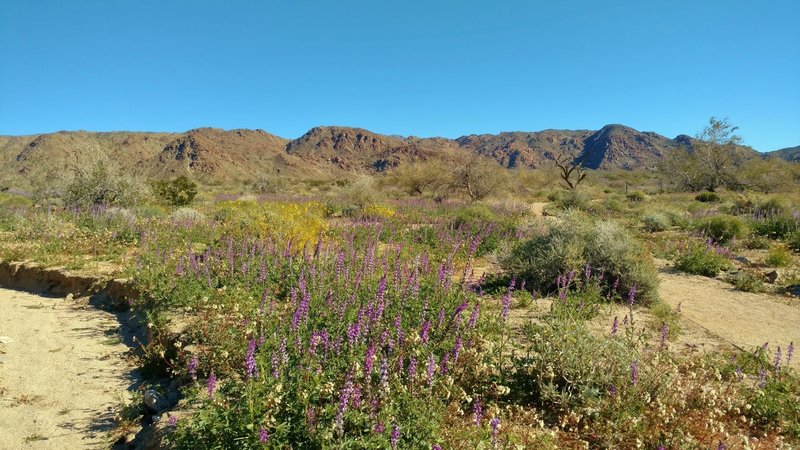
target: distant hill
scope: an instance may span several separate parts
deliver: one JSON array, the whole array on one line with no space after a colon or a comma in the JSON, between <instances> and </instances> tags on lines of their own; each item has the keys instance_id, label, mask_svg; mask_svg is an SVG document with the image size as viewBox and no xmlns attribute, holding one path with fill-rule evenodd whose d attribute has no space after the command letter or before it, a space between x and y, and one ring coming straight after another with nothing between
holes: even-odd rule
<instances>
[{"instance_id":1,"label":"distant hill","mask_svg":"<svg viewBox=\"0 0 800 450\"><path fill-rule=\"evenodd\" d=\"M800 145L799 146L785 148L766 153L767 156L772 156L779 157L788 161L796 162L800 162Z\"/></svg>"},{"instance_id":2,"label":"distant hill","mask_svg":"<svg viewBox=\"0 0 800 450\"><path fill-rule=\"evenodd\" d=\"M623 125L608 125L599 130L550 130L462 136L456 139L407 137L381 134L358 128L337 126L315 127L297 139L289 140L260 130L200 128L180 133L62 131L55 133L26 136L0 136L0 160L4 164L0 176L5 184L31 186L47 180L68 178L77 172L101 163L114 172L147 177L164 178L184 174L209 183L247 181L274 174L301 175L320 175L381 172L412 161L439 160L444 165L474 153L490 158L506 168L537 168L547 166L560 153L575 158L583 155L585 167L596 169L653 169L664 155L681 145L691 147L695 141L684 134L672 139L650 132L641 132ZM798 146L770 153L793 161L800 157ZM757 154L744 146L743 151Z\"/></svg>"}]
</instances>

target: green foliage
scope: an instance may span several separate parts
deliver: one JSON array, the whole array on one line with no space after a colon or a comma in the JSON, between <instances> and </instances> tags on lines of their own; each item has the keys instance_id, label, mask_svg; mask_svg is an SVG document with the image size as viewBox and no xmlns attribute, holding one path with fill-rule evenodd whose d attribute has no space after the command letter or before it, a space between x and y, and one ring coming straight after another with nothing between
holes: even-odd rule
<instances>
[{"instance_id":1,"label":"green foliage","mask_svg":"<svg viewBox=\"0 0 800 450\"><path fill-rule=\"evenodd\" d=\"M794 231L786 236L785 240L788 247L796 251L800 252L800 231Z\"/></svg>"},{"instance_id":2,"label":"green foliage","mask_svg":"<svg viewBox=\"0 0 800 450\"><path fill-rule=\"evenodd\" d=\"M701 192L695 196L695 200L699 201L700 202L718 202L721 200L720 199L719 195L713 192Z\"/></svg>"},{"instance_id":3,"label":"green foliage","mask_svg":"<svg viewBox=\"0 0 800 450\"><path fill-rule=\"evenodd\" d=\"M630 192L626 195L626 199L629 201L634 202L642 202L646 201L649 198L644 192L636 190Z\"/></svg>"},{"instance_id":4,"label":"green foliage","mask_svg":"<svg viewBox=\"0 0 800 450\"><path fill-rule=\"evenodd\" d=\"M89 172L78 172L74 178L67 184L61 197L64 206L73 209L85 209L95 205L110 206L132 206L141 198L141 193L133 182L117 177L112 176L104 165L98 164Z\"/></svg>"},{"instance_id":5,"label":"green foliage","mask_svg":"<svg viewBox=\"0 0 800 450\"><path fill-rule=\"evenodd\" d=\"M800 230L800 219L787 215L776 215L764 217L756 219L751 222L751 227L754 233L773 239L781 239L788 235Z\"/></svg>"},{"instance_id":6,"label":"green foliage","mask_svg":"<svg viewBox=\"0 0 800 450\"><path fill-rule=\"evenodd\" d=\"M730 242L734 239L741 239L747 232L747 227L745 223L737 217L728 215L716 215L700 219L695 222L694 228L698 231L702 232L707 236L722 244L726 244Z\"/></svg>"},{"instance_id":7,"label":"green foliage","mask_svg":"<svg viewBox=\"0 0 800 450\"><path fill-rule=\"evenodd\" d=\"M655 232L664 231L670 228L672 224L670 217L665 214L656 212L646 214L642 217L643 229L649 232Z\"/></svg>"},{"instance_id":8,"label":"green foliage","mask_svg":"<svg viewBox=\"0 0 800 450\"><path fill-rule=\"evenodd\" d=\"M736 290L753 293L762 292L766 289L760 276L750 271L741 271L731 275L726 280L733 285Z\"/></svg>"},{"instance_id":9,"label":"green foliage","mask_svg":"<svg viewBox=\"0 0 800 450\"><path fill-rule=\"evenodd\" d=\"M191 204L197 194L197 185L185 176L180 176L169 181L161 180L157 180L152 183L151 187L154 194L160 201L168 205L175 206L185 206Z\"/></svg>"},{"instance_id":10,"label":"green foliage","mask_svg":"<svg viewBox=\"0 0 800 450\"><path fill-rule=\"evenodd\" d=\"M564 218L562 223L552 225L547 231L517 245L501 261L502 267L519 280L525 280L529 287L542 292L553 292L556 286L556 277L571 271L581 273L587 265L596 273L605 273L604 288L607 292L618 277L620 292L626 292L635 285L640 300L646 303L657 298L657 277L651 259L639 242L616 223L605 221L590 223L575 214L571 214Z\"/></svg>"},{"instance_id":11,"label":"green foliage","mask_svg":"<svg viewBox=\"0 0 800 450\"><path fill-rule=\"evenodd\" d=\"M771 246L765 259L765 263L770 266L775 267L784 267L790 265L792 261L792 256L790 252L785 245L778 244Z\"/></svg>"},{"instance_id":12,"label":"green foliage","mask_svg":"<svg viewBox=\"0 0 800 450\"><path fill-rule=\"evenodd\" d=\"M591 200L588 194L580 190L569 190L567 191L563 190L561 191L555 191L548 195L548 199L552 202L554 207L565 210L570 209L586 210L588 207Z\"/></svg>"},{"instance_id":13,"label":"green foliage","mask_svg":"<svg viewBox=\"0 0 800 450\"><path fill-rule=\"evenodd\" d=\"M684 272L711 277L718 275L722 271L729 270L733 265L724 250L712 245L690 242L678 255L675 261L675 267Z\"/></svg>"},{"instance_id":14,"label":"green foliage","mask_svg":"<svg viewBox=\"0 0 800 450\"><path fill-rule=\"evenodd\" d=\"M767 238L763 236L755 234L751 234L746 237L742 242L744 248L753 250L758 249L760 250L769 248L771 241Z\"/></svg>"}]
</instances>

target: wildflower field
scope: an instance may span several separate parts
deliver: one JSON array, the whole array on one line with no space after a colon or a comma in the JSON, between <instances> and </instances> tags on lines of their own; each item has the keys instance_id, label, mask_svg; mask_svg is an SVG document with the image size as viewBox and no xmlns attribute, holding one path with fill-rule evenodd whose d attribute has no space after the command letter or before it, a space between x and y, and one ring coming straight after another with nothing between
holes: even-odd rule
<instances>
[{"instance_id":1,"label":"wildflower field","mask_svg":"<svg viewBox=\"0 0 800 450\"><path fill-rule=\"evenodd\" d=\"M759 449L794 448L800 444L800 386L792 339L751 348L723 344L712 351L699 351L681 342L683 313L661 299L655 260L667 261L673 269L705 276L727 277L733 287L745 286L783 298L800 308L790 289L800 282L797 267L800 216L794 203L763 198L749 202L729 192L718 202L701 201L684 194L653 194L634 199L597 192L581 209L549 203L542 218L525 202L508 200L476 202L393 199L357 206L336 198L244 197L206 198L190 208L144 205L125 209L99 206L83 209L48 208L4 193L0 210L0 258L130 278L141 295L125 306L145 317L150 339L138 351L139 363L157 390L165 379L178 380L180 399L164 417L160 445L165 448L520 449L534 448ZM145 411L128 408L125 421L147 421ZM779 262L782 268L775 282L761 276Z\"/></svg>"}]
</instances>

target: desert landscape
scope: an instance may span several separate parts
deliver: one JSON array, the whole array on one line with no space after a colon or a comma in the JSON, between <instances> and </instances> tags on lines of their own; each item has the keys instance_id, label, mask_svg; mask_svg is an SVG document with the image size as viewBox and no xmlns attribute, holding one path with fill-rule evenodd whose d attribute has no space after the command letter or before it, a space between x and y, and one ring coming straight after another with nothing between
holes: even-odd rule
<instances>
[{"instance_id":1,"label":"desert landscape","mask_svg":"<svg viewBox=\"0 0 800 450\"><path fill-rule=\"evenodd\" d=\"M18 1L0 1L0 273L0 450L35 449L194 450L217 449L525 450L530 449L787 450L800 448L800 233L800 3L793 2L494 2L282 2Z\"/></svg>"}]
</instances>

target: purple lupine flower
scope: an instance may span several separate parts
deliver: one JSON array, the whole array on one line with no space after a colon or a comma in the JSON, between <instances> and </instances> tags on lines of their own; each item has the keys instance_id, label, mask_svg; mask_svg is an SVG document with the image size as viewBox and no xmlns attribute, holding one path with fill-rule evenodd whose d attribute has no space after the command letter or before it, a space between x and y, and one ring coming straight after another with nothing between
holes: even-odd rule
<instances>
[{"instance_id":1,"label":"purple lupine flower","mask_svg":"<svg viewBox=\"0 0 800 450\"><path fill-rule=\"evenodd\" d=\"M789 365L792 359L794 351L794 346L792 341L787 348L786 357L786 362L787 366Z\"/></svg>"},{"instance_id":2,"label":"purple lupine flower","mask_svg":"<svg viewBox=\"0 0 800 450\"><path fill-rule=\"evenodd\" d=\"M191 360L189 361L188 366L188 371L192 379L196 381L197 379L197 370L199 366L199 362L197 357L193 356Z\"/></svg>"},{"instance_id":3,"label":"purple lupine flower","mask_svg":"<svg viewBox=\"0 0 800 450\"><path fill-rule=\"evenodd\" d=\"M272 355L271 362L271 366L272 370L271 373L272 377L276 379L279 378L280 372L280 363L279 361L278 354L273 352Z\"/></svg>"},{"instance_id":4,"label":"purple lupine flower","mask_svg":"<svg viewBox=\"0 0 800 450\"><path fill-rule=\"evenodd\" d=\"M502 304L501 319L504 323L506 321L509 313L512 291L509 289L502 298Z\"/></svg>"},{"instance_id":5,"label":"purple lupine flower","mask_svg":"<svg viewBox=\"0 0 800 450\"><path fill-rule=\"evenodd\" d=\"M774 365L774 373L777 375L779 372L781 363L782 355L780 345L777 349L775 356Z\"/></svg>"},{"instance_id":6,"label":"purple lupine flower","mask_svg":"<svg viewBox=\"0 0 800 450\"><path fill-rule=\"evenodd\" d=\"M390 437L390 442L392 449L396 449L399 441L400 435L400 430L397 424L394 424L392 430Z\"/></svg>"},{"instance_id":7,"label":"purple lupine flower","mask_svg":"<svg viewBox=\"0 0 800 450\"><path fill-rule=\"evenodd\" d=\"M178 419L177 416L170 414L168 414L168 420L167 422L168 426L173 427L177 426Z\"/></svg>"},{"instance_id":8,"label":"purple lupine flower","mask_svg":"<svg viewBox=\"0 0 800 450\"><path fill-rule=\"evenodd\" d=\"M453 360L457 360L461 349L463 344L461 335L457 335L454 345L453 354Z\"/></svg>"},{"instance_id":9,"label":"purple lupine flower","mask_svg":"<svg viewBox=\"0 0 800 450\"><path fill-rule=\"evenodd\" d=\"M617 332L618 332L619 322L617 317L615 315L613 322L612 321L611 334L612 336L616 336Z\"/></svg>"},{"instance_id":10,"label":"purple lupine flower","mask_svg":"<svg viewBox=\"0 0 800 450\"><path fill-rule=\"evenodd\" d=\"M412 356L409 361L408 370L408 375L409 381L413 381L415 377L417 366L417 361L416 357Z\"/></svg>"},{"instance_id":11,"label":"purple lupine flower","mask_svg":"<svg viewBox=\"0 0 800 450\"><path fill-rule=\"evenodd\" d=\"M444 308L441 308L438 314L437 320L437 324L436 326L437 328L441 327L443 320L444 320L445 310Z\"/></svg>"},{"instance_id":12,"label":"purple lupine flower","mask_svg":"<svg viewBox=\"0 0 800 450\"><path fill-rule=\"evenodd\" d=\"M429 333L431 326L431 324L429 320L425 320L422 325L419 335L423 344L427 343L429 339Z\"/></svg>"},{"instance_id":13,"label":"purple lupine flower","mask_svg":"<svg viewBox=\"0 0 800 450\"><path fill-rule=\"evenodd\" d=\"M388 361L385 356L381 359L380 372L380 378L381 384L384 388L388 387L389 367Z\"/></svg>"},{"instance_id":14,"label":"purple lupine flower","mask_svg":"<svg viewBox=\"0 0 800 450\"><path fill-rule=\"evenodd\" d=\"M445 353L442 357L441 359L440 368L440 373L444 375L445 374L446 374L449 362L449 353Z\"/></svg>"},{"instance_id":15,"label":"purple lupine flower","mask_svg":"<svg viewBox=\"0 0 800 450\"><path fill-rule=\"evenodd\" d=\"M638 381L638 363L635 359L631 364L631 381L633 385L636 385Z\"/></svg>"},{"instance_id":16,"label":"purple lupine flower","mask_svg":"<svg viewBox=\"0 0 800 450\"><path fill-rule=\"evenodd\" d=\"M262 426L259 431L259 442L262 443L267 443L269 439L269 435L268 431L264 428Z\"/></svg>"},{"instance_id":17,"label":"purple lupine flower","mask_svg":"<svg viewBox=\"0 0 800 450\"><path fill-rule=\"evenodd\" d=\"M441 446L437 444L433 444L431 448L431 450L442 450L442 448Z\"/></svg>"},{"instance_id":18,"label":"purple lupine flower","mask_svg":"<svg viewBox=\"0 0 800 450\"><path fill-rule=\"evenodd\" d=\"M476 396L473 406L473 419L476 426L481 426L483 415L483 410L480 398Z\"/></svg>"},{"instance_id":19,"label":"purple lupine flower","mask_svg":"<svg viewBox=\"0 0 800 450\"><path fill-rule=\"evenodd\" d=\"M256 373L256 363L255 359L256 341L252 338L248 343L245 361L246 372L248 379L252 379Z\"/></svg>"},{"instance_id":20,"label":"purple lupine flower","mask_svg":"<svg viewBox=\"0 0 800 450\"><path fill-rule=\"evenodd\" d=\"M721 441L719 441L717 448L717 450L727 450L727 445Z\"/></svg>"},{"instance_id":21,"label":"purple lupine flower","mask_svg":"<svg viewBox=\"0 0 800 450\"><path fill-rule=\"evenodd\" d=\"M737 367L735 370L736 378L737 376L737 381L740 382L743 380L744 376L743 371L741 367Z\"/></svg>"},{"instance_id":22,"label":"purple lupine flower","mask_svg":"<svg viewBox=\"0 0 800 450\"><path fill-rule=\"evenodd\" d=\"M662 444L660 444L657 449L658 450L666 450L666 447Z\"/></svg>"},{"instance_id":23,"label":"purple lupine flower","mask_svg":"<svg viewBox=\"0 0 800 450\"><path fill-rule=\"evenodd\" d=\"M629 292L628 301L629 306L633 306L637 292L636 287L635 285L632 285Z\"/></svg>"},{"instance_id":24,"label":"purple lupine flower","mask_svg":"<svg viewBox=\"0 0 800 450\"><path fill-rule=\"evenodd\" d=\"M763 389L766 386L767 374L766 370L760 368L759 373L759 379L757 385L758 387Z\"/></svg>"},{"instance_id":25,"label":"purple lupine flower","mask_svg":"<svg viewBox=\"0 0 800 450\"><path fill-rule=\"evenodd\" d=\"M668 328L665 322L663 322L661 328L660 348L662 349L666 348L667 342L668 332Z\"/></svg>"},{"instance_id":26,"label":"purple lupine flower","mask_svg":"<svg viewBox=\"0 0 800 450\"><path fill-rule=\"evenodd\" d=\"M587 282L590 280L592 272L591 266L587 263L584 268L584 274L586 283Z\"/></svg>"},{"instance_id":27,"label":"purple lupine flower","mask_svg":"<svg viewBox=\"0 0 800 450\"><path fill-rule=\"evenodd\" d=\"M366 352L364 364L364 375L368 380L372 372L373 365L373 361L375 356L375 347L374 343L370 342Z\"/></svg>"},{"instance_id":28,"label":"purple lupine flower","mask_svg":"<svg viewBox=\"0 0 800 450\"><path fill-rule=\"evenodd\" d=\"M217 385L217 379L214 373L213 368L207 380L207 389L210 399L213 400L214 398L215 393Z\"/></svg>"},{"instance_id":29,"label":"purple lupine flower","mask_svg":"<svg viewBox=\"0 0 800 450\"><path fill-rule=\"evenodd\" d=\"M497 446L497 437L499 430L501 422L499 418L495 416L490 422L491 431L492 437L492 442L493 446Z\"/></svg>"},{"instance_id":30,"label":"purple lupine flower","mask_svg":"<svg viewBox=\"0 0 800 450\"><path fill-rule=\"evenodd\" d=\"M381 434L385 431L385 427L383 423L379 420L375 425L374 429L374 433L377 434Z\"/></svg>"},{"instance_id":31,"label":"purple lupine flower","mask_svg":"<svg viewBox=\"0 0 800 450\"><path fill-rule=\"evenodd\" d=\"M433 354L431 354L428 359L426 370L428 384L430 387L433 383L433 379L435 374L436 368L436 364L435 359Z\"/></svg>"},{"instance_id":32,"label":"purple lupine flower","mask_svg":"<svg viewBox=\"0 0 800 450\"><path fill-rule=\"evenodd\" d=\"M618 391L616 386L612 384L608 388L608 392L611 397L612 395L612 397L617 395Z\"/></svg>"},{"instance_id":33,"label":"purple lupine flower","mask_svg":"<svg viewBox=\"0 0 800 450\"><path fill-rule=\"evenodd\" d=\"M479 313L480 304L477 301L474 307L470 318L468 324L468 328L473 328L475 325L477 321Z\"/></svg>"}]
</instances>

